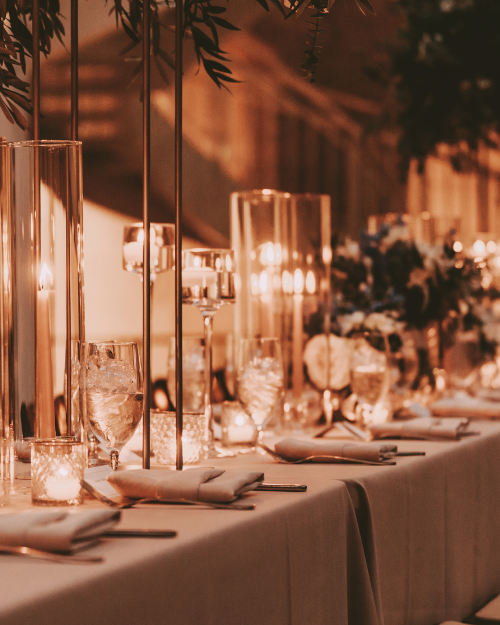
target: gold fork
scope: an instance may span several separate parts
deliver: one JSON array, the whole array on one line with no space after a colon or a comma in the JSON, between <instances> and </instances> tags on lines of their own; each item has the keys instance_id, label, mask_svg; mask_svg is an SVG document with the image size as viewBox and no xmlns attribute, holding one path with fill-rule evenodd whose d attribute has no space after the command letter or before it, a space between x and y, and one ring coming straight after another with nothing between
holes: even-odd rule
<instances>
[{"instance_id":1,"label":"gold fork","mask_svg":"<svg viewBox=\"0 0 500 625\"><path fill-rule=\"evenodd\" d=\"M335 460L347 463L375 466L395 465L396 461L372 461L328 454L310 456L296 460L288 460L264 444L259 441L258 445L278 462L286 464L300 464L316 460L322 461Z\"/></svg>"},{"instance_id":2,"label":"gold fork","mask_svg":"<svg viewBox=\"0 0 500 625\"><path fill-rule=\"evenodd\" d=\"M99 563L105 560L99 556L83 556L67 554L60 554L44 551L23 546L13 546L0 544L0 552L26 556L56 562L67 563L86 564Z\"/></svg>"}]
</instances>

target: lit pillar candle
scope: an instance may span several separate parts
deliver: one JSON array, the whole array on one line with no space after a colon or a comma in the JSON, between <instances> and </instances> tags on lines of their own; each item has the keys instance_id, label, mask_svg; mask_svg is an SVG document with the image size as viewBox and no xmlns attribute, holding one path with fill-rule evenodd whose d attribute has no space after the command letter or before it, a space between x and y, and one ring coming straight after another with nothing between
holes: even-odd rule
<instances>
[{"instance_id":1,"label":"lit pillar candle","mask_svg":"<svg viewBox=\"0 0 500 625\"><path fill-rule=\"evenodd\" d=\"M182 270L182 283L183 287L197 287L208 288L217 282L217 271L214 270L208 267L190 267Z\"/></svg>"},{"instance_id":2,"label":"lit pillar candle","mask_svg":"<svg viewBox=\"0 0 500 625\"><path fill-rule=\"evenodd\" d=\"M293 396L296 401L300 401L303 390L303 301L304 279L303 273L300 269L296 269L294 273L293 317L292 350L292 382Z\"/></svg>"},{"instance_id":3,"label":"lit pillar candle","mask_svg":"<svg viewBox=\"0 0 500 625\"><path fill-rule=\"evenodd\" d=\"M52 285L52 275L44 263L40 277L39 288L37 295L37 319L36 328L37 332L36 347L36 400L37 438L55 438L55 421L54 396L52 370L52 353L50 323L50 302L49 298Z\"/></svg>"}]
</instances>

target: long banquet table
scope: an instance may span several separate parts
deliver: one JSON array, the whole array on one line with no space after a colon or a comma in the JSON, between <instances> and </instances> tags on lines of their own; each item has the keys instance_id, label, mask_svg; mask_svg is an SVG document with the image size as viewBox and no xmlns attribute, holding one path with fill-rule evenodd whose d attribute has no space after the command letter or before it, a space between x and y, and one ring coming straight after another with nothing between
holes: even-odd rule
<instances>
[{"instance_id":1,"label":"long banquet table","mask_svg":"<svg viewBox=\"0 0 500 625\"><path fill-rule=\"evenodd\" d=\"M399 441L400 450L426 450L426 457L399 457L396 466L374 467L340 464L282 465L260 455L214 460L214 465L263 469L267 482L302 483L309 486L306 493L252 492L244 497L257 505L254 511L205 510L191 507L148 505L122 511L121 528L157 528L178 530L174 539L106 538L86 553L105 556L105 563L91 565L59 564L0 554L0 624L9 625L32 622L42 625L132 624L213 625L431 625L447 620L461 620L500 592L500 422L474 422L471 427L481 433L456 442ZM30 507L26 495L18 495L2 513ZM85 506L102 506L94 500L86 500Z\"/></svg>"}]
</instances>

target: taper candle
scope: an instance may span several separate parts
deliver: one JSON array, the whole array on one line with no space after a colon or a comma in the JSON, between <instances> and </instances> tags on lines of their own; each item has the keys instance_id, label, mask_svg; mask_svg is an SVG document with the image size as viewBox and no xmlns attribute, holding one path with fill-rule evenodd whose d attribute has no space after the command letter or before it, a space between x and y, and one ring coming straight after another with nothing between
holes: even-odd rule
<instances>
[{"instance_id":1,"label":"taper candle","mask_svg":"<svg viewBox=\"0 0 500 625\"><path fill-rule=\"evenodd\" d=\"M52 284L52 276L46 264L44 264L40 275L39 288L37 295L36 328L37 332L36 349L36 409L37 429L36 434L38 438L55 438L55 419L51 345L50 316L50 302L49 297Z\"/></svg>"}]
</instances>

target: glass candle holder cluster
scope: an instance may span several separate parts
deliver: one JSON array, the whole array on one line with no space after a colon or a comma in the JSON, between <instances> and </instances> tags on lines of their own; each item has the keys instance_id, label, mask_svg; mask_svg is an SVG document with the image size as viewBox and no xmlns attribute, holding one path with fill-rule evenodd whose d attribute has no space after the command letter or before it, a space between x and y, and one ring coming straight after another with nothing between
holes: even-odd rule
<instances>
[{"instance_id":1,"label":"glass candle holder cluster","mask_svg":"<svg viewBox=\"0 0 500 625\"><path fill-rule=\"evenodd\" d=\"M84 473L85 462L84 443L72 440L50 439L39 439L32 443L31 482L32 504L43 506L67 506L80 504L83 500L83 494L81 486Z\"/></svg>"},{"instance_id":2,"label":"glass candle holder cluster","mask_svg":"<svg viewBox=\"0 0 500 625\"><path fill-rule=\"evenodd\" d=\"M168 465L175 465L176 461L176 412L152 410L150 423L151 431L151 446L156 460L159 464ZM182 448L184 464L197 464L201 457L205 432L205 413L190 413L184 412L183 417Z\"/></svg>"},{"instance_id":3,"label":"glass candle holder cluster","mask_svg":"<svg viewBox=\"0 0 500 625\"><path fill-rule=\"evenodd\" d=\"M285 401L289 408L284 414L283 420L298 420L305 403L309 402L311 388L319 395L328 389L324 384L315 384L304 362L304 346L317 334L329 335L330 285L330 266L332 258L331 235L330 196L323 194L293 194L264 189L231 193L231 245L235 253L235 272L236 295L234 322L234 332L237 345L242 338L278 338L281 344L285 377L284 381Z\"/></svg>"}]
</instances>

